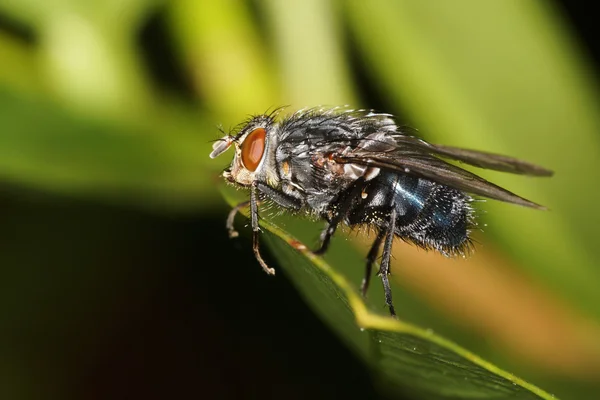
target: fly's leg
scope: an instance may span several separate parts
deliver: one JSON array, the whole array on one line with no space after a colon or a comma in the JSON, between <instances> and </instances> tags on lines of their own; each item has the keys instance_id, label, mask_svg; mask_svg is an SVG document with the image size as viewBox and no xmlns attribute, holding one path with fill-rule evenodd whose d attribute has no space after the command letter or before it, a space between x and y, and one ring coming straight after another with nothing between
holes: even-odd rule
<instances>
[{"instance_id":1,"label":"fly's leg","mask_svg":"<svg viewBox=\"0 0 600 400\"><path fill-rule=\"evenodd\" d=\"M371 277L373 264L375 261L383 240L386 234L386 230L380 229L377 234L377 236L367 256L367 260L365 272L365 275L362 281L361 288L361 293L363 297L366 297Z\"/></svg>"},{"instance_id":2,"label":"fly's leg","mask_svg":"<svg viewBox=\"0 0 600 400\"><path fill-rule=\"evenodd\" d=\"M251 188L250 204L251 210L252 240L253 238L253 250L255 257L265 272L270 275L274 275L276 271L272 268L268 267L260 254L259 249L259 238L260 228L258 222L259 217L258 214L258 207L257 190L255 185L253 184Z\"/></svg>"},{"instance_id":3,"label":"fly's leg","mask_svg":"<svg viewBox=\"0 0 600 400\"><path fill-rule=\"evenodd\" d=\"M333 218L328 224L321 234L320 237L321 244L319 248L313 251L314 254L319 255L323 255L327 250L329 246L331 238L335 232L339 223L343 219L344 215L340 213L336 213Z\"/></svg>"},{"instance_id":4,"label":"fly's leg","mask_svg":"<svg viewBox=\"0 0 600 400\"><path fill-rule=\"evenodd\" d=\"M331 238L335 232L340 222L344 219L351 208L352 204L355 200L356 196L360 195L363 189L364 178L361 177L356 180L351 188L344 194L341 197L336 203L335 210L333 216L329 221L327 226L320 235L321 244L319 248L313 252L314 254L321 255L325 253L329 246Z\"/></svg>"},{"instance_id":5,"label":"fly's leg","mask_svg":"<svg viewBox=\"0 0 600 400\"><path fill-rule=\"evenodd\" d=\"M303 206L300 202L292 197L284 196L267 186L257 181L255 184L257 190L266 194L270 197L274 199L280 204L284 205L284 207L296 210L298 210ZM244 201L235 206L230 212L226 221L226 227L229 233L229 238L236 238L239 234L234 227L234 218L240 210L250 205L251 201Z\"/></svg>"},{"instance_id":6,"label":"fly's leg","mask_svg":"<svg viewBox=\"0 0 600 400\"><path fill-rule=\"evenodd\" d=\"M385 230L386 234L383 250L382 259L379 274L382 280L384 291L386 305L388 306L391 316L396 318L396 315L392 300L392 294L388 276L390 272L390 264L392 245L395 233L396 212L395 207L393 207L390 215L387 229Z\"/></svg>"},{"instance_id":7,"label":"fly's leg","mask_svg":"<svg viewBox=\"0 0 600 400\"><path fill-rule=\"evenodd\" d=\"M258 199L258 192L261 192L271 198L276 200L280 204L287 208L298 210L302 208L302 204L299 200L289 196L285 196L266 185L256 181L252 183L250 201L241 202L231 210L226 221L226 227L229 233L230 238L238 237L238 233L234 227L234 221L235 217L240 210L250 205L253 245L253 250L255 257L261 266L268 274L275 275L275 270L267 266L262 257L259 250L259 238L260 228L258 222L259 218L258 213L258 205L260 202Z\"/></svg>"},{"instance_id":8,"label":"fly's leg","mask_svg":"<svg viewBox=\"0 0 600 400\"><path fill-rule=\"evenodd\" d=\"M238 236L240 234L235 230L234 225L234 219L237 214L241 209L245 208L250 205L250 201L244 201L235 206L230 212L226 221L226 227L228 231L229 235L230 238L234 238Z\"/></svg>"}]
</instances>

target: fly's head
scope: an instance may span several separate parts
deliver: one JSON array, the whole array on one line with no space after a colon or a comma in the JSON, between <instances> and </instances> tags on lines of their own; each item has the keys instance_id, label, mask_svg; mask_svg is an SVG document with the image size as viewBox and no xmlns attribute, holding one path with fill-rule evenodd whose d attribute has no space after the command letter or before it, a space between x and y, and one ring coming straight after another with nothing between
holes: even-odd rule
<instances>
[{"instance_id":1,"label":"fly's head","mask_svg":"<svg viewBox=\"0 0 600 400\"><path fill-rule=\"evenodd\" d=\"M223 171L223 176L228 182L248 187L255 181L261 181L274 185L279 180L275 168L274 150L276 139L276 127L272 117L263 115L254 117L244 124L238 133L227 135L213 144L213 150L209 156L214 159L234 144L235 152L231 166Z\"/></svg>"}]
</instances>

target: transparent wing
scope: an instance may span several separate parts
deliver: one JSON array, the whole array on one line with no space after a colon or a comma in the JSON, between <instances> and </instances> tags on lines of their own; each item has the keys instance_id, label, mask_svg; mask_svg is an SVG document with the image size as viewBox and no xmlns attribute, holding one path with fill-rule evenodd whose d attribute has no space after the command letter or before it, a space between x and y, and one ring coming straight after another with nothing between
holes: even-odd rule
<instances>
[{"instance_id":1,"label":"transparent wing","mask_svg":"<svg viewBox=\"0 0 600 400\"><path fill-rule=\"evenodd\" d=\"M423 141L414 137L398 135L393 138L399 146L404 146L466 163L477 167L510 173L537 176L553 176L553 171L531 163L511 157L492 153L485 152L432 144Z\"/></svg>"},{"instance_id":2,"label":"transparent wing","mask_svg":"<svg viewBox=\"0 0 600 400\"><path fill-rule=\"evenodd\" d=\"M421 177L466 192L493 199L538 209L545 209L545 207L530 201L484 179L466 170L440 159L436 155L445 156L477 166L501 171L540 176L549 176L553 172L540 167L508 157L494 155L491 160L485 158L487 153L444 147L435 146L414 138L402 136L395 136L392 143L390 136L384 137L380 136L365 139L356 147L349 151L334 156L335 161L341 163L351 163L382 168ZM404 141L405 137L412 140Z\"/></svg>"}]
</instances>

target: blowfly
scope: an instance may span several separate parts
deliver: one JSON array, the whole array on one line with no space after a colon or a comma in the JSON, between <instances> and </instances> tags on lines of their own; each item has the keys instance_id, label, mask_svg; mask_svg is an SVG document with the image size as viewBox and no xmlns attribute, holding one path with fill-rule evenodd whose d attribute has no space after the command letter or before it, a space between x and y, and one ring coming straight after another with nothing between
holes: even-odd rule
<instances>
[{"instance_id":1,"label":"blowfly","mask_svg":"<svg viewBox=\"0 0 600 400\"><path fill-rule=\"evenodd\" d=\"M464 254L471 247L470 232L475 225L472 203L474 195L538 209L543 207L496 185L443 159L458 161L478 167L511 173L535 176L552 176L552 171L515 158L483 152L432 144L405 133L397 125L391 115L362 110L310 108L299 111L278 119L279 111L252 117L214 144L210 158L216 158L234 144L235 154L232 162L222 175L230 183L250 189L250 199L233 208L227 220L227 228L232 237L237 235L233 225L234 216L241 208L249 206L253 238L253 251L262 268L270 275L275 271L265 263L259 252L259 203L269 201L285 209L308 214L327 221L316 254L324 254L339 224L343 223L351 227L366 225L376 231L375 239L366 258L366 271L361 287L363 297L367 291L373 266L383 244L379 274L383 284L386 304L392 316L396 316L388 277L393 239L397 237L425 249L437 251L447 256Z\"/></svg>"}]
</instances>

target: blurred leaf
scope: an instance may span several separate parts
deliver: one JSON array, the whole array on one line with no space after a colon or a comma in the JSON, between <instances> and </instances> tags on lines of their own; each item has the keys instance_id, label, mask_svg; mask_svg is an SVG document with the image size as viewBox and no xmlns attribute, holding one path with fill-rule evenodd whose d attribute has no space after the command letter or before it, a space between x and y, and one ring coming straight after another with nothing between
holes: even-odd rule
<instances>
[{"instance_id":1,"label":"blurred leaf","mask_svg":"<svg viewBox=\"0 0 600 400\"><path fill-rule=\"evenodd\" d=\"M117 115L127 112L139 112L154 101L154 95L145 70L140 61L135 38L148 13L159 4L161 0L93 1L84 2L69 0L58 0L42 2L28 0L13 2L0 1L0 10L34 31L36 45L33 52L38 64L36 78L43 77L44 88L49 89L55 96L73 108L104 115L109 114Z\"/></svg>"},{"instance_id":2,"label":"blurred leaf","mask_svg":"<svg viewBox=\"0 0 600 400\"><path fill-rule=\"evenodd\" d=\"M298 0L286 1L270 0L259 3L265 13L268 31L273 39L282 82L286 93L285 104L295 108L319 105L330 105L357 104L353 83L350 76L350 68L344 57L344 44L342 34L342 21L333 2L316 0ZM318 60L318 62L311 62L306 60ZM308 23L311 29L306 29Z\"/></svg>"},{"instance_id":3,"label":"blurred leaf","mask_svg":"<svg viewBox=\"0 0 600 400\"><path fill-rule=\"evenodd\" d=\"M139 27L139 22L143 20L149 10L164 2L164 0L88 0L84 1L74 0L20 0L16 1L8 0L0 0L0 10L23 23L33 27L38 31L42 30L48 19L56 15L73 12L89 16L94 19L112 22L114 30L130 31Z\"/></svg>"},{"instance_id":4,"label":"blurred leaf","mask_svg":"<svg viewBox=\"0 0 600 400\"><path fill-rule=\"evenodd\" d=\"M9 86L15 90L32 93L43 91L44 87L39 72L39 67L36 63L37 59L32 51L30 46L23 45L23 43L11 37L0 32L0 58L2 61L2 66L0 69L0 83Z\"/></svg>"},{"instance_id":5,"label":"blurred leaf","mask_svg":"<svg viewBox=\"0 0 600 400\"><path fill-rule=\"evenodd\" d=\"M427 399L462 398L482 399L486 398L549 399L554 397L481 359L468 351L432 332L408 323L375 313L370 308L360 297L355 287L338 271L334 269L320 257L316 256L299 241L267 220L261 219L261 226L267 230L261 237L265 239L280 265L292 279L306 301L341 338L354 351L373 369L373 376L382 386L382 390L403 393L410 392ZM236 204L235 198L226 191L225 195L232 206ZM354 252L346 244L346 254ZM247 210L241 211L247 215Z\"/></svg>"},{"instance_id":6,"label":"blurred leaf","mask_svg":"<svg viewBox=\"0 0 600 400\"><path fill-rule=\"evenodd\" d=\"M267 50L260 39L257 24L253 23L247 2L239 1L182 0L170 3L169 15L173 26L174 35L183 59L197 91L205 100L209 109L215 114L228 120L239 121L250 113L264 112L267 108L280 106L278 99L279 95L275 69Z\"/></svg>"},{"instance_id":7,"label":"blurred leaf","mask_svg":"<svg viewBox=\"0 0 600 400\"><path fill-rule=\"evenodd\" d=\"M42 99L18 96L0 89L0 116L3 126L0 136L0 175L4 180L43 188L52 191L73 194L92 194L99 197L172 207L199 207L214 198L216 193L211 189L217 166L209 160L210 142L214 137L211 133L216 131L206 120L165 107L147 116L146 120L114 121L100 120L78 115Z\"/></svg>"}]
</instances>

